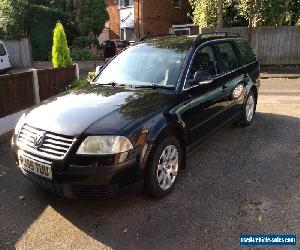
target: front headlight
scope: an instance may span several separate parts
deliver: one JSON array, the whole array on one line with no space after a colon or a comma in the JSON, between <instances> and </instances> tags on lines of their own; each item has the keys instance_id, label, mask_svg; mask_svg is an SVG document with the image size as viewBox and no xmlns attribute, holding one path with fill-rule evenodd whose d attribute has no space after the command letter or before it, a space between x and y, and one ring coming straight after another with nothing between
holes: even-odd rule
<instances>
[{"instance_id":1,"label":"front headlight","mask_svg":"<svg viewBox=\"0 0 300 250\"><path fill-rule=\"evenodd\" d=\"M14 133L16 134L14 135L18 135L18 134L20 130L24 124L25 120L25 112L18 121L15 127Z\"/></svg>"},{"instance_id":2,"label":"front headlight","mask_svg":"<svg viewBox=\"0 0 300 250\"><path fill-rule=\"evenodd\" d=\"M131 143L126 137L120 136L88 136L82 143L79 148L77 152L77 154L83 155L86 154L99 154L97 155L115 154L125 152L131 149L133 149L133 147Z\"/></svg>"}]
</instances>

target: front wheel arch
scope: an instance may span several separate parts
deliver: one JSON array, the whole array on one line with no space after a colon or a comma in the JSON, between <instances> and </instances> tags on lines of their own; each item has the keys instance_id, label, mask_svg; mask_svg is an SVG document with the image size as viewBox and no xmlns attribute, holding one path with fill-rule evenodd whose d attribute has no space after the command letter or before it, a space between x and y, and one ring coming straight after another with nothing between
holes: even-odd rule
<instances>
[{"instance_id":1,"label":"front wheel arch","mask_svg":"<svg viewBox=\"0 0 300 250\"><path fill-rule=\"evenodd\" d=\"M257 104L258 96L258 91L256 86L254 85L250 88L250 92L252 90L254 94L255 98L255 104Z\"/></svg>"},{"instance_id":2,"label":"front wheel arch","mask_svg":"<svg viewBox=\"0 0 300 250\"><path fill-rule=\"evenodd\" d=\"M182 160L183 159L182 165L182 169L185 169L186 167L186 159L187 155L186 150L186 134L183 127L181 125L177 124L170 124L170 125L162 129L157 135L155 139L155 142L156 142L168 136L174 136L179 142L180 143L183 154ZM155 143L154 143L154 147L153 148L155 147Z\"/></svg>"}]
</instances>

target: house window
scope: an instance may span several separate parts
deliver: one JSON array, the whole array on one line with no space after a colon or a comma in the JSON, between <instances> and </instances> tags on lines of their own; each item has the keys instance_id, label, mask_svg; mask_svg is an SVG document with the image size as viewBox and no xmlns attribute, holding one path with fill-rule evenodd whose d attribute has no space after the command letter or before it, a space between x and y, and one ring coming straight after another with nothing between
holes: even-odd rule
<instances>
[{"instance_id":1,"label":"house window","mask_svg":"<svg viewBox=\"0 0 300 250\"><path fill-rule=\"evenodd\" d=\"M121 31L121 40L134 41L135 39L135 32L134 28L122 28Z\"/></svg>"},{"instance_id":2,"label":"house window","mask_svg":"<svg viewBox=\"0 0 300 250\"><path fill-rule=\"evenodd\" d=\"M134 0L119 0L119 4L121 8L130 7L128 6L133 6L134 4Z\"/></svg>"},{"instance_id":3,"label":"house window","mask_svg":"<svg viewBox=\"0 0 300 250\"><path fill-rule=\"evenodd\" d=\"M181 0L172 0L173 6L175 8L181 8Z\"/></svg>"},{"instance_id":4,"label":"house window","mask_svg":"<svg viewBox=\"0 0 300 250\"><path fill-rule=\"evenodd\" d=\"M190 35L190 29L188 28L184 29L175 29L173 30L173 34L178 35Z\"/></svg>"}]
</instances>

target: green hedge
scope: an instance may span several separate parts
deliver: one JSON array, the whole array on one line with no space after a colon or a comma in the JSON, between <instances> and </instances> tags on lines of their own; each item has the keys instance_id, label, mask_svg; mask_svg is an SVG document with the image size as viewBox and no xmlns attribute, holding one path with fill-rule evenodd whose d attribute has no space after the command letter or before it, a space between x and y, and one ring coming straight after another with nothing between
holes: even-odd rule
<instances>
[{"instance_id":1,"label":"green hedge","mask_svg":"<svg viewBox=\"0 0 300 250\"><path fill-rule=\"evenodd\" d=\"M27 22L29 29L29 35L31 39L33 60L38 61L48 60L50 53L51 55L52 42L53 36L52 31L55 26L56 22L60 20L62 23L66 20L63 12L57 9L47 7L39 5L31 5L29 9L29 13Z\"/></svg>"},{"instance_id":2,"label":"green hedge","mask_svg":"<svg viewBox=\"0 0 300 250\"><path fill-rule=\"evenodd\" d=\"M72 56L73 61L100 61L104 60L104 56L102 51L94 51L87 48L82 48L84 49L73 49L71 53L71 58Z\"/></svg>"},{"instance_id":3,"label":"green hedge","mask_svg":"<svg viewBox=\"0 0 300 250\"><path fill-rule=\"evenodd\" d=\"M75 37L73 41L73 47L84 48L100 48L100 45L98 39L94 37L90 37L78 36L80 37Z\"/></svg>"}]
</instances>

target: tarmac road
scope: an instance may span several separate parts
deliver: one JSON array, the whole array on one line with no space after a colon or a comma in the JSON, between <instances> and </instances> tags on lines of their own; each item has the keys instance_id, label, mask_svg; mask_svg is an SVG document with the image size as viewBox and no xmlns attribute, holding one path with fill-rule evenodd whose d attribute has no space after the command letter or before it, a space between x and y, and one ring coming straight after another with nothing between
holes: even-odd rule
<instances>
[{"instance_id":1,"label":"tarmac road","mask_svg":"<svg viewBox=\"0 0 300 250\"><path fill-rule=\"evenodd\" d=\"M107 248L120 249L248 249L239 245L239 234L281 234L296 233L300 238L300 79L264 79L262 83L255 121L247 128L238 128L233 125L218 134L202 145L190 156L187 169L181 173L174 192L163 200L154 200L144 196L134 194L110 200L102 201L67 200L57 197L44 191L23 177L14 162L9 146L9 141L0 141L0 249L85 249L103 249ZM285 249L281 247L267 249Z\"/></svg>"}]
</instances>

